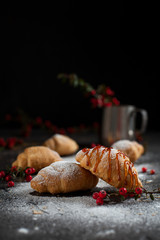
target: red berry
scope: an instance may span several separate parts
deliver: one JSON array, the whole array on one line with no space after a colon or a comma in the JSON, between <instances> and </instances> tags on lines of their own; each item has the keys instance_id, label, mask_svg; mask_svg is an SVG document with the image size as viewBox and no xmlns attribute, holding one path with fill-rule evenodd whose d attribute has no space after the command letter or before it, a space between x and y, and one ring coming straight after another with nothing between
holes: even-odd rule
<instances>
[{"instance_id":1,"label":"red berry","mask_svg":"<svg viewBox=\"0 0 160 240\"><path fill-rule=\"evenodd\" d=\"M27 175L26 177L26 181L29 182L32 180L32 176L31 175Z\"/></svg>"},{"instance_id":2,"label":"red berry","mask_svg":"<svg viewBox=\"0 0 160 240\"><path fill-rule=\"evenodd\" d=\"M4 171L0 171L0 178L6 177L5 176L5 172Z\"/></svg>"},{"instance_id":3,"label":"red berry","mask_svg":"<svg viewBox=\"0 0 160 240\"><path fill-rule=\"evenodd\" d=\"M0 145L1 147L5 147L6 145L6 143L4 139L2 138L0 138Z\"/></svg>"},{"instance_id":4,"label":"red berry","mask_svg":"<svg viewBox=\"0 0 160 240\"><path fill-rule=\"evenodd\" d=\"M17 167L16 166L12 166L14 167L11 167L11 172L16 172L17 171Z\"/></svg>"},{"instance_id":5,"label":"red berry","mask_svg":"<svg viewBox=\"0 0 160 240\"><path fill-rule=\"evenodd\" d=\"M116 105L120 105L120 102L115 96L112 100L112 102Z\"/></svg>"},{"instance_id":6,"label":"red berry","mask_svg":"<svg viewBox=\"0 0 160 240\"><path fill-rule=\"evenodd\" d=\"M14 186L14 182L12 181L8 181L7 185L9 186L7 187L13 187Z\"/></svg>"},{"instance_id":7,"label":"red berry","mask_svg":"<svg viewBox=\"0 0 160 240\"><path fill-rule=\"evenodd\" d=\"M142 194L142 189L138 187L138 188L135 189L136 194L139 194L137 195Z\"/></svg>"},{"instance_id":8,"label":"red berry","mask_svg":"<svg viewBox=\"0 0 160 240\"><path fill-rule=\"evenodd\" d=\"M70 134L74 133L75 131L76 130L72 127L68 127L67 130Z\"/></svg>"},{"instance_id":9,"label":"red berry","mask_svg":"<svg viewBox=\"0 0 160 240\"><path fill-rule=\"evenodd\" d=\"M107 194L105 190L101 190L99 193L99 197L101 198L105 198Z\"/></svg>"},{"instance_id":10,"label":"red berry","mask_svg":"<svg viewBox=\"0 0 160 240\"><path fill-rule=\"evenodd\" d=\"M90 101L92 104L93 108L96 108L98 104L97 99L93 98L92 97Z\"/></svg>"},{"instance_id":11,"label":"red berry","mask_svg":"<svg viewBox=\"0 0 160 240\"><path fill-rule=\"evenodd\" d=\"M147 172L147 168L145 167L143 167L142 170L143 174L145 172Z\"/></svg>"},{"instance_id":12,"label":"red berry","mask_svg":"<svg viewBox=\"0 0 160 240\"><path fill-rule=\"evenodd\" d=\"M99 205L103 205L104 202L102 198L98 197L96 200L96 204Z\"/></svg>"},{"instance_id":13,"label":"red berry","mask_svg":"<svg viewBox=\"0 0 160 240\"><path fill-rule=\"evenodd\" d=\"M36 172L35 168L31 168L31 174L34 174Z\"/></svg>"},{"instance_id":14,"label":"red berry","mask_svg":"<svg viewBox=\"0 0 160 240\"><path fill-rule=\"evenodd\" d=\"M134 193L130 193L128 196L131 198L132 198L136 195Z\"/></svg>"},{"instance_id":15,"label":"red berry","mask_svg":"<svg viewBox=\"0 0 160 240\"><path fill-rule=\"evenodd\" d=\"M7 139L7 145L9 149L12 149L15 145L17 140L16 137L11 137Z\"/></svg>"},{"instance_id":16,"label":"red berry","mask_svg":"<svg viewBox=\"0 0 160 240\"><path fill-rule=\"evenodd\" d=\"M92 94L90 95L95 95L96 93L97 92L93 89L90 93Z\"/></svg>"},{"instance_id":17,"label":"red berry","mask_svg":"<svg viewBox=\"0 0 160 240\"><path fill-rule=\"evenodd\" d=\"M112 106L112 103L111 102L107 102L107 104L105 101L104 106L108 107Z\"/></svg>"},{"instance_id":18,"label":"red berry","mask_svg":"<svg viewBox=\"0 0 160 240\"><path fill-rule=\"evenodd\" d=\"M92 196L94 198L92 199L97 199L99 197L99 193L98 192L94 192Z\"/></svg>"},{"instance_id":19,"label":"red berry","mask_svg":"<svg viewBox=\"0 0 160 240\"><path fill-rule=\"evenodd\" d=\"M120 188L119 190L119 194L123 196L125 196L127 193L127 189L125 188Z\"/></svg>"},{"instance_id":20,"label":"red berry","mask_svg":"<svg viewBox=\"0 0 160 240\"><path fill-rule=\"evenodd\" d=\"M41 117L37 117L35 120L38 125L41 125L43 121Z\"/></svg>"},{"instance_id":21,"label":"red berry","mask_svg":"<svg viewBox=\"0 0 160 240\"><path fill-rule=\"evenodd\" d=\"M8 174L5 178L5 179L7 182L11 180L11 176L9 175Z\"/></svg>"},{"instance_id":22,"label":"red berry","mask_svg":"<svg viewBox=\"0 0 160 240\"><path fill-rule=\"evenodd\" d=\"M153 168L151 171L150 169L150 174L155 174L155 170Z\"/></svg>"},{"instance_id":23,"label":"red berry","mask_svg":"<svg viewBox=\"0 0 160 240\"><path fill-rule=\"evenodd\" d=\"M27 168L25 171L26 174L28 175L32 174L32 168Z\"/></svg>"},{"instance_id":24,"label":"red berry","mask_svg":"<svg viewBox=\"0 0 160 240\"><path fill-rule=\"evenodd\" d=\"M110 87L106 87L106 91L107 95L112 96L114 95L114 93L111 89Z\"/></svg>"},{"instance_id":25,"label":"red berry","mask_svg":"<svg viewBox=\"0 0 160 240\"><path fill-rule=\"evenodd\" d=\"M52 125L51 121L47 120L45 121L45 125L47 128L51 128Z\"/></svg>"},{"instance_id":26,"label":"red berry","mask_svg":"<svg viewBox=\"0 0 160 240\"><path fill-rule=\"evenodd\" d=\"M64 128L60 128L59 130L59 134L65 135L66 134L66 130Z\"/></svg>"},{"instance_id":27,"label":"red berry","mask_svg":"<svg viewBox=\"0 0 160 240\"><path fill-rule=\"evenodd\" d=\"M91 148L93 148L97 145L94 143L93 143L91 144Z\"/></svg>"}]
</instances>

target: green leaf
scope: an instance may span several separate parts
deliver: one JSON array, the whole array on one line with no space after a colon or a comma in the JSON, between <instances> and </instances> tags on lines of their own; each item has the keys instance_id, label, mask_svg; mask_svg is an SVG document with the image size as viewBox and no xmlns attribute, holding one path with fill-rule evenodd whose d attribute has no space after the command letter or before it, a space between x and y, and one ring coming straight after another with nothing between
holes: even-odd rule
<instances>
[{"instance_id":1,"label":"green leaf","mask_svg":"<svg viewBox=\"0 0 160 240\"><path fill-rule=\"evenodd\" d=\"M139 197L139 195L135 195L135 199L136 201Z\"/></svg>"},{"instance_id":2,"label":"green leaf","mask_svg":"<svg viewBox=\"0 0 160 240\"><path fill-rule=\"evenodd\" d=\"M84 80L80 78L79 80L79 84L82 88L83 87L85 82L84 81Z\"/></svg>"},{"instance_id":3,"label":"green leaf","mask_svg":"<svg viewBox=\"0 0 160 240\"><path fill-rule=\"evenodd\" d=\"M154 200L154 198L153 194L150 194L151 201L152 200Z\"/></svg>"},{"instance_id":4,"label":"green leaf","mask_svg":"<svg viewBox=\"0 0 160 240\"><path fill-rule=\"evenodd\" d=\"M94 89L93 88L92 86L88 84L86 87L86 91L89 92L90 92Z\"/></svg>"},{"instance_id":5,"label":"green leaf","mask_svg":"<svg viewBox=\"0 0 160 240\"><path fill-rule=\"evenodd\" d=\"M121 199L121 201L124 201L125 199L126 198L122 195L120 195Z\"/></svg>"}]
</instances>

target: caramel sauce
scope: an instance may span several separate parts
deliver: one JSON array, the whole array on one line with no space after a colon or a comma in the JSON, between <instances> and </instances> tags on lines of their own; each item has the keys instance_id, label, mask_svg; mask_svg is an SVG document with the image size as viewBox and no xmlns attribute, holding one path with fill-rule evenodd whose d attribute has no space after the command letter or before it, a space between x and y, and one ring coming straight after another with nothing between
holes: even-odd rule
<instances>
[{"instance_id":1,"label":"caramel sauce","mask_svg":"<svg viewBox=\"0 0 160 240\"><path fill-rule=\"evenodd\" d=\"M88 167L90 163L90 158L88 154L90 150L89 148L85 148L81 150L83 151L82 152L86 153L85 154L86 157L87 155L87 159L86 164Z\"/></svg>"},{"instance_id":2,"label":"caramel sauce","mask_svg":"<svg viewBox=\"0 0 160 240\"><path fill-rule=\"evenodd\" d=\"M132 167L130 163L129 165L129 171L128 172L130 176L130 187L132 190L133 182L133 178Z\"/></svg>"},{"instance_id":3,"label":"caramel sauce","mask_svg":"<svg viewBox=\"0 0 160 240\"><path fill-rule=\"evenodd\" d=\"M90 160L95 152L96 152L96 160L95 165L93 169L93 172L96 172L99 164L100 163L104 153L107 152L108 152L108 174L107 172L108 178L108 183L112 182L111 181L112 166L111 159L111 149L113 148L105 148L103 149L101 155L99 149L103 146L98 145L93 148L89 156L89 152L90 150L91 149L87 148L82 149L82 153L83 151L87 157L87 160L86 165L89 166L90 164ZM116 155L116 161L118 176L118 181L122 180L121 179L121 176L119 160L119 156L122 156L124 160L124 184L127 185L127 176L129 173L130 177L130 188L134 187L133 186L133 178L135 179L135 183L137 187L138 185L138 178L136 172L134 172L132 171L133 163L131 162L127 159L125 161L126 155L119 151L118 151Z\"/></svg>"},{"instance_id":4,"label":"caramel sauce","mask_svg":"<svg viewBox=\"0 0 160 240\"><path fill-rule=\"evenodd\" d=\"M125 160L124 162L125 176L125 184L127 184L127 183L126 179L128 174L130 175L130 188L134 187L133 186L133 171L132 173L133 162L132 164L129 160ZM128 166L128 172L127 169L127 164Z\"/></svg>"},{"instance_id":5,"label":"caramel sauce","mask_svg":"<svg viewBox=\"0 0 160 240\"><path fill-rule=\"evenodd\" d=\"M107 149L108 153L108 166L109 164L108 169L108 184L111 180L111 173L112 169L111 164L111 148L109 148Z\"/></svg>"},{"instance_id":6,"label":"caramel sauce","mask_svg":"<svg viewBox=\"0 0 160 240\"><path fill-rule=\"evenodd\" d=\"M134 172L133 173L135 180L135 185L138 186L138 179L137 174L138 173Z\"/></svg>"},{"instance_id":7,"label":"caramel sauce","mask_svg":"<svg viewBox=\"0 0 160 240\"><path fill-rule=\"evenodd\" d=\"M104 148L101 155L100 156L100 152L99 149L103 146L98 146L96 147L97 151L96 158L96 162L94 167L93 172L96 172L99 164L101 161L103 155L106 150L106 148Z\"/></svg>"},{"instance_id":8,"label":"caramel sauce","mask_svg":"<svg viewBox=\"0 0 160 240\"><path fill-rule=\"evenodd\" d=\"M116 161L118 173L118 181L122 180L121 179L120 168L120 166L118 158L120 154L120 153L119 151L116 155Z\"/></svg>"}]
</instances>

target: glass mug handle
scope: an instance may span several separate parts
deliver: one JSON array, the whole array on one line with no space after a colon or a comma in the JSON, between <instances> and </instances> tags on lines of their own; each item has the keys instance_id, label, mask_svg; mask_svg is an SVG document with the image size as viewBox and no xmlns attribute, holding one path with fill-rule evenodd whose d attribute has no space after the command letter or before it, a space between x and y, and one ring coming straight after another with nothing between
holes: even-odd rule
<instances>
[{"instance_id":1,"label":"glass mug handle","mask_svg":"<svg viewBox=\"0 0 160 240\"><path fill-rule=\"evenodd\" d=\"M137 134L141 134L145 132L147 126L148 118L148 114L146 110L142 109L135 109L137 110L133 110L130 114L129 116L129 120L130 122L132 118L134 113L138 114L137 113L139 112L141 114L142 118L141 126L139 130L135 129L137 130L135 131ZM129 126L128 133L129 137L133 137L134 133L133 135L133 129L130 128L130 123Z\"/></svg>"}]
</instances>

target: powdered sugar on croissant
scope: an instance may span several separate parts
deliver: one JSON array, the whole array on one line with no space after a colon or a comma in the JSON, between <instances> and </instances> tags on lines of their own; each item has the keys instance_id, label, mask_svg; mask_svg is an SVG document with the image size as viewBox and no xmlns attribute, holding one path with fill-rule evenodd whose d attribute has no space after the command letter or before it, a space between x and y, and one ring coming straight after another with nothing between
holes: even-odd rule
<instances>
[{"instance_id":1,"label":"powdered sugar on croissant","mask_svg":"<svg viewBox=\"0 0 160 240\"><path fill-rule=\"evenodd\" d=\"M31 182L31 187L37 191L40 192L49 192L52 194L60 193L64 193L82 190L87 190L92 188L95 187L98 182L98 178L85 169L83 168L78 164L71 162L64 161L60 161L54 163L47 167L40 170L38 174Z\"/></svg>"},{"instance_id":2,"label":"powdered sugar on croissant","mask_svg":"<svg viewBox=\"0 0 160 240\"><path fill-rule=\"evenodd\" d=\"M125 140L120 140L116 142L110 147L112 147L116 149L121 151L126 154L133 163L144 153L144 149L143 145L142 145L135 141Z\"/></svg>"},{"instance_id":3,"label":"powdered sugar on croissant","mask_svg":"<svg viewBox=\"0 0 160 240\"><path fill-rule=\"evenodd\" d=\"M77 161L81 163L79 164L86 169L87 169L97 176L116 188L125 187L129 190L133 190L137 187L142 187L142 184L138 177L138 174L136 169L133 165L133 164L125 154L115 149L102 147L103 146L97 146L91 149L87 148L83 149L77 153L76 158Z\"/></svg>"}]
</instances>

